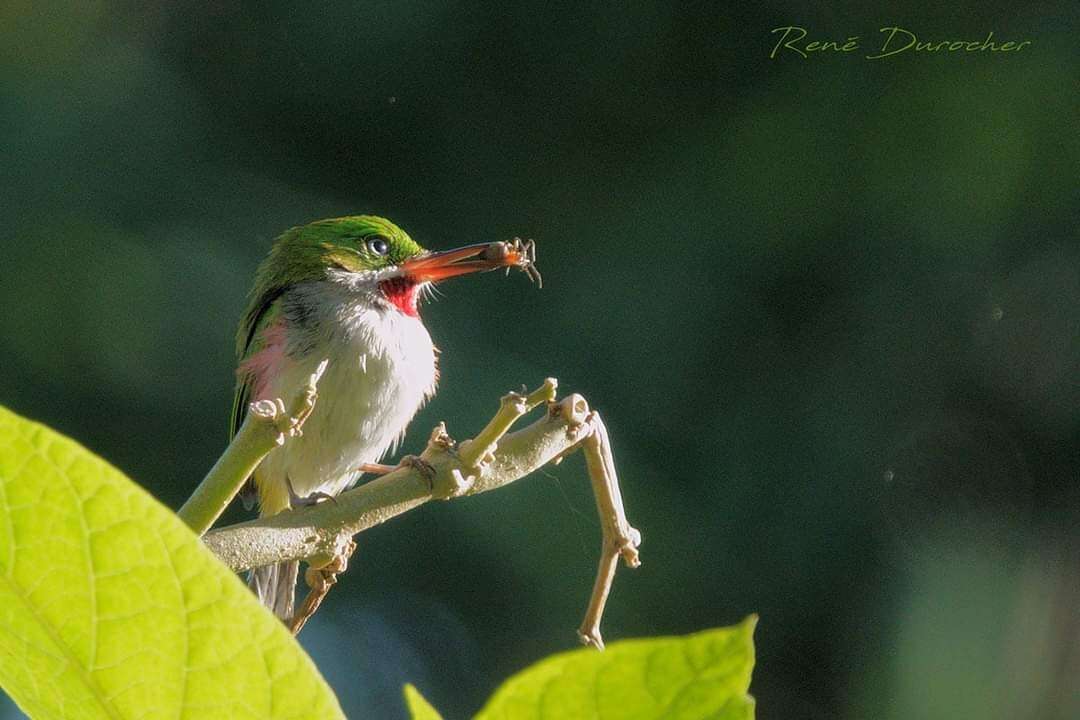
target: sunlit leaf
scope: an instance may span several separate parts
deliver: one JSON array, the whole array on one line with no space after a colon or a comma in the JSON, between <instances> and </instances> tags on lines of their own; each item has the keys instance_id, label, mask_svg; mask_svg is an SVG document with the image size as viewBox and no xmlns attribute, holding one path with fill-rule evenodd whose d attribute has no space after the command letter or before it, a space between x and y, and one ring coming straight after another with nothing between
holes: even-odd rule
<instances>
[{"instance_id":1,"label":"sunlit leaf","mask_svg":"<svg viewBox=\"0 0 1080 720\"><path fill-rule=\"evenodd\" d=\"M71 440L0 407L0 684L25 712L35 718L326 718L343 717L336 699L306 654L278 621L258 604L239 579L217 560L175 516L117 470Z\"/></svg>"},{"instance_id":2,"label":"sunlit leaf","mask_svg":"<svg viewBox=\"0 0 1080 720\"><path fill-rule=\"evenodd\" d=\"M738 625L680 637L656 638L615 642L605 652L584 649L553 656L512 677L494 694L476 720L699 720L753 720L754 700L747 694L754 662L753 633L757 618L752 615Z\"/></svg>"}]
</instances>

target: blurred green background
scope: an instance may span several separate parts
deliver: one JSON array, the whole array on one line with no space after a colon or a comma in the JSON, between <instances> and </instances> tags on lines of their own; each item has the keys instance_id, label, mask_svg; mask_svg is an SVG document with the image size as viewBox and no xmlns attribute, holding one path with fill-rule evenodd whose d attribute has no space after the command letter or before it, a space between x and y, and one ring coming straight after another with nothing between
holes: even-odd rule
<instances>
[{"instance_id":1,"label":"blurred green background","mask_svg":"<svg viewBox=\"0 0 1080 720\"><path fill-rule=\"evenodd\" d=\"M254 269L279 231L313 219L366 211L389 216L431 249L518 236L537 238L545 288L494 274L452 284L423 314L443 354L441 392L414 424L405 449L417 449L438 419L466 438L488 418L503 391L553 375L606 414L632 522L644 531L643 568L619 574L604 627L606 639L689 632L761 613L754 690L759 718L1078 718L1080 714L1080 240L1077 3L908 3L906 7L839 3L569 5L377 2L335 4L6 0L0 7L0 402L77 438L131 475L175 509L225 446L233 380L233 334ZM353 717L403 718L400 684L410 680L450 718L467 716L505 676L552 652L571 648L592 580L600 535L582 461L576 458L494 494L423 508L363 535L349 572L301 637ZM857 55L769 59L775 26L805 26L816 39L879 41L878 28L899 23L925 39L1032 40L1020 54L905 55L872 63Z\"/></svg>"}]
</instances>

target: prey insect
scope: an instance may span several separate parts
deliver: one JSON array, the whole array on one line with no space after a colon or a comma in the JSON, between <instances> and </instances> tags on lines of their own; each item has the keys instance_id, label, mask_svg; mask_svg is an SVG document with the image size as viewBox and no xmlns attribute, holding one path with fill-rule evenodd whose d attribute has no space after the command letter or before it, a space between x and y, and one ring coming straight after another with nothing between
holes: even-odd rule
<instances>
[{"instance_id":1,"label":"prey insect","mask_svg":"<svg viewBox=\"0 0 1080 720\"><path fill-rule=\"evenodd\" d=\"M511 268L516 267L522 270L538 287L542 287L542 278L535 264L536 260L536 243L532 240L526 240L516 237L512 241L491 243L485 252L485 259L500 265L505 265L507 274L509 274Z\"/></svg>"}]
</instances>

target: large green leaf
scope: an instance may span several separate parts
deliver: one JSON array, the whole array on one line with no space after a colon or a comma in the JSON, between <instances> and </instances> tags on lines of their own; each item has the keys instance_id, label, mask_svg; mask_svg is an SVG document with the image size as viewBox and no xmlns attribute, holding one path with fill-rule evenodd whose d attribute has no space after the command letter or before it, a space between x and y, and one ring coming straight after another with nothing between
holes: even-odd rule
<instances>
[{"instance_id":1,"label":"large green leaf","mask_svg":"<svg viewBox=\"0 0 1080 720\"><path fill-rule=\"evenodd\" d=\"M512 677L498 689L475 720L753 720L755 702L748 692L754 661L753 633L758 617L750 616L736 627L714 629L687 636L655 638L617 642L601 653L587 648L550 657ZM438 715L411 685L406 687L406 698L413 720L438 719Z\"/></svg>"},{"instance_id":2,"label":"large green leaf","mask_svg":"<svg viewBox=\"0 0 1080 720\"><path fill-rule=\"evenodd\" d=\"M343 718L336 699L312 662L286 630L172 513L118 471L71 440L0 407L0 684L32 718L88 718Z\"/></svg>"}]
</instances>

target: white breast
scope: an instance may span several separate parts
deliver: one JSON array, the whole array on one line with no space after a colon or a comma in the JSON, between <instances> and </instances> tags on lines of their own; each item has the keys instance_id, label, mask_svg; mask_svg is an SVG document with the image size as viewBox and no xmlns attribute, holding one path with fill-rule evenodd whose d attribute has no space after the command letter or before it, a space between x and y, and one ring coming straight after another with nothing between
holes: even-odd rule
<instances>
[{"instance_id":1,"label":"white breast","mask_svg":"<svg viewBox=\"0 0 1080 720\"><path fill-rule=\"evenodd\" d=\"M303 428L303 435L270 452L255 473L264 512L286 508L285 477L290 480L296 493L302 496L315 492L339 493L355 481L359 464L378 461L402 436L411 418L434 392L437 377L435 351L430 336L419 319L363 299L339 297L340 288L324 287L317 292L334 293L334 297L319 298L319 306L327 308L325 317L319 319L316 331L302 337L299 348L293 348L287 368L271 384L267 392L276 397L292 397L324 357L330 362L320 382L316 407Z\"/></svg>"}]
</instances>

